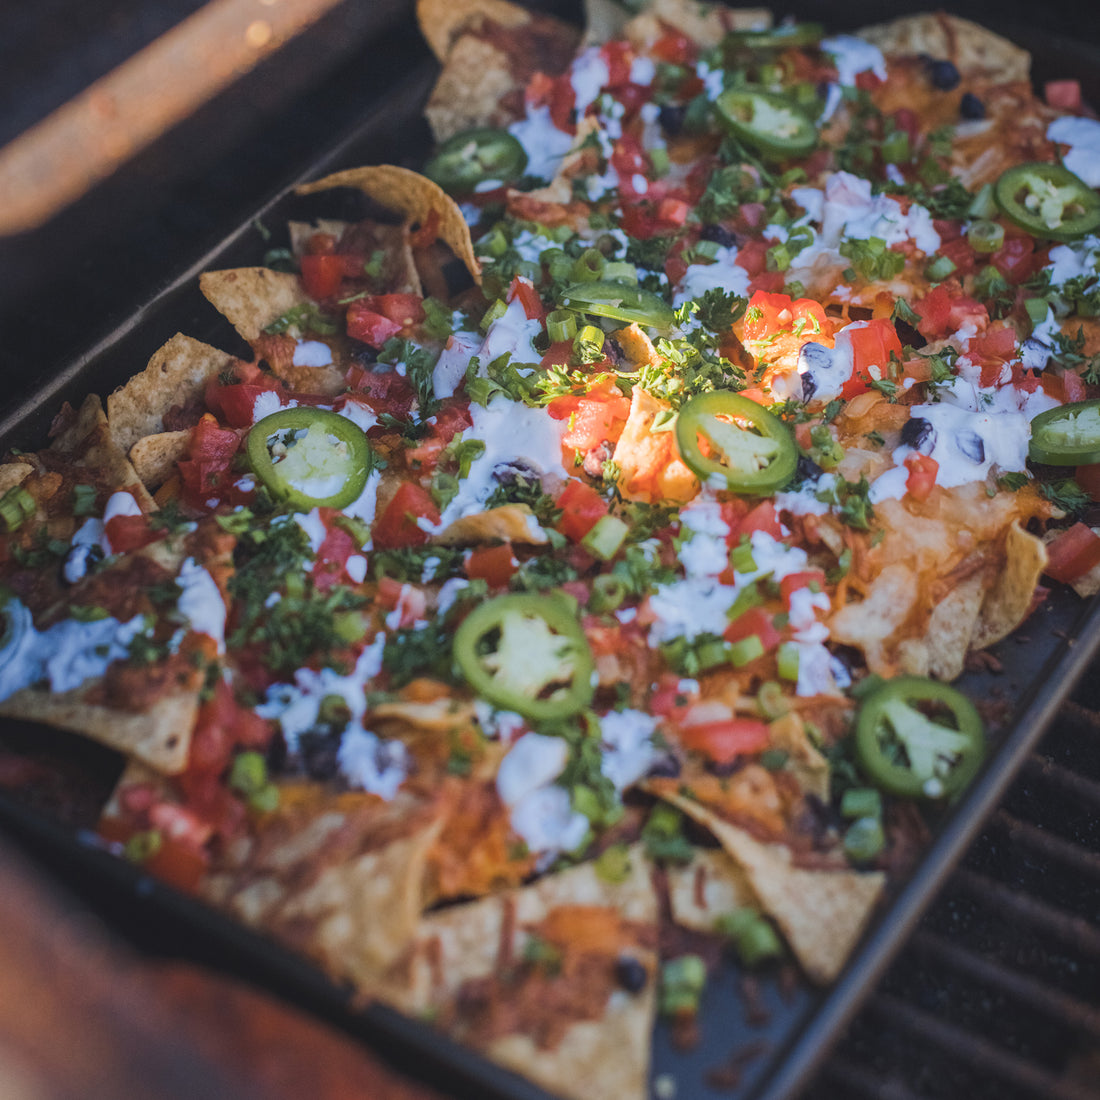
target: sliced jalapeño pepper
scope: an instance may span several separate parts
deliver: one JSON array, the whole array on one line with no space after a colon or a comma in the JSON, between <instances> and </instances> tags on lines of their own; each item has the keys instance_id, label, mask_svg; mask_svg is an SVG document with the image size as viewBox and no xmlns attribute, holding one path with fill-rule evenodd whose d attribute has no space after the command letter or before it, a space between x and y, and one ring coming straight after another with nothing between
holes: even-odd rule
<instances>
[{"instance_id":1,"label":"sliced jalape\u00f1o pepper","mask_svg":"<svg viewBox=\"0 0 1100 1100\"><path fill-rule=\"evenodd\" d=\"M1062 165L1050 163L1029 163L1010 168L1001 175L994 186L994 197L999 207L1009 219L1037 237L1063 241L1079 238L1100 225L1100 196L1082 180Z\"/></svg>"},{"instance_id":2,"label":"sliced jalape\u00f1o pepper","mask_svg":"<svg viewBox=\"0 0 1100 1100\"><path fill-rule=\"evenodd\" d=\"M858 763L869 780L884 791L903 797L939 798L959 792L975 774L985 754L984 727L975 707L963 694L946 684L920 677L904 676L886 682L863 700L856 722L855 746Z\"/></svg>"},{"instance_id":3,"label":"sliced jalape\u00f1o pepper","mask_svg":"<svg viewBox=\"0 0 1100 1100\"><path fill-rule=\"evenodd\" d=\"M521 177L527 165L528 157L520 142L506 130L481 128L464 131L444 141L425 166L424 174L449 193L464 194L474 191L478 184L490 181L510 182Z\"/></svg>"},{"instance_id":4,"label":"sliced jalape\u00f1o pepper","mask_svg":"<svg viewBox=\"0 0 1100 1100\"><path fill-rule=\"evenodd\" d=\"M453 651L456 665L472 689L491 704L535 721L562 719L577 713L591 702L594 692L594 660L573 608L562 596L536 594L508 594L479 605L456 630Z\"/></svg>"},{"instance_id":5,"label":"sliced jalape\u00f1o pepper","mask_svg":"<svg viewBox=\"0 0 1100 1100\"><path fill-rule=\"evenodd\" d=\"M722 93L714 103L721 121L735 136L759 152L782 157L801 156L811 151L817 142L817 132L813 122L796 104L782 95L761 89L731 88Z\"/></svg>"},{"instance_id":6,"label":"sliced jalape\u00f1o pepper","mask_svg":"<svg viewBox=\"0 0 1100 1100\"><path fill-rule=\"evenodd\" d=\"M659 296L636 285L609 280L597 280L575 284L563 290L561 302L565 307L581 312L628 323L636 323L661 330L668 330L674 322L674 312L671 306Z\"/></svg>"},{"instance_id":7,"label":"sliced jalape\u00f1o pepper","mask_svg":"<svg viewBox=\"0 0 1100 1100\"><path fill-rule=\"evenodd\" d=\"M787 485L797 468L798 454L791 432L781 420L762 406L746 397L726 391L713 391L690 398L680 409L676 423L676 442L682 460L705 484L743 494L767 495Z\"/></svg>"},{"instance_id":8,"label":"sliced jalape\u00f1o pepper","mask_svg":"<svg viewBox=\"0 0 1100 1100\"><path fill-rule=\"evenodd\" d=\"M372 466L372 453L365 433L352 421L334 412L306 407L282 409L264 418L254 425L247 438L246 451L253 472L276 499L294 509L307 511L318 506L343 508L355 501L362 493Z\"/></svg>"},{"instance_id":9,"label":"sliced jalape\u00f1o pepper","mask_svg":"<svg viewBox=\"0 0 1100 1100\"><path fill-rule=\"evenodd\" d=\"M1031 422L1031 438L1029 446L1029 456L1033 461L1045 464L1071 466L1092 464L1100 461L1100 400L1093 399L1059 406L1040 413Z\"/></svg>"},{"instance_id":10,"label":"sliced jalape\u00f1o pepper","mask_svg":"<svg viewBox=\"0 0 1100 1100\"><path fill-rule=\"evenodd\" d=\"M824 35L824 29L821 24L812 22L804 23L784 23L766 30L736 31L730 32L723 41L723 48L728 56L731 50L742 48L755 50L768 49L781 49L810 46L820 41Z\"/></svg>"}]
</instances>

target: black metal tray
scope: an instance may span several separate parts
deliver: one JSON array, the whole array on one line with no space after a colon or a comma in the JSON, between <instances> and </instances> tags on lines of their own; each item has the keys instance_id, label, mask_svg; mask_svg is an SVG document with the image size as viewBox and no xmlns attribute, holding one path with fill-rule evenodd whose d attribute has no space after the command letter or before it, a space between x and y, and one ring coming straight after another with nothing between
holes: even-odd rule
<instances>
[{"instance_id":1,"label":"black metal tray","mask_svg":"<svg viewBox=\"0 0 1100 1100\"><path fill-rule=\"evenodd\" d=\"M1100 602L1085 604L1059 588L1013 637L993 648L1003 667L1000 672L968 673L960 684L974 698L998 702L1010 715L990 760L962 800L933 823L933 841L910 879L898 886L836 983L826 990L763 979L751 1005L739 990L737 970L728 966L710 983L700 1012L700 1044L690 1052L675 1051L668 1030L660 1024L655 1034L653 1076L672 1075L678 1099L777 1100L796 1094L903 942L1073 685L1093 661L1100 642ZM92 838L6 797L0 797L0 826L47 865L119 931L148 952L202 962L258 984L369 1042L397 1065L456 1097L545 1100L547 1093L416 1022L377 1005L358 1009L348 990L335 986L307 961L103 852ZM117 305L122 322L76 354L50 364L49 376L6 409L0 421L0 450L40 446L52 417L64 400L77 401L88 392L106 393L138 369L177 330L232 351L238 338L198 293L196 275L202 269L256 263L266 247L257 226L276 233L287 217L313 215L317 200L299 200L262 188L246 213L235 210L212 249L188 254L174 267L167 261L153 292L140 291ZM419 119L434 69L424 52L378 95L362 118L317 142L293 172L276 181L280 192L294 181L358 163L415 163L425 147L428 132ZM1100 103L1100 50L1087 41L1065 39L1018 26L1008 33L1037 54L1037 80L1073 74ZM846 29L881 18L881 8L867 4L849 5L838 21L812 0L780 9ZM103 753L88 765L107 784L118 759ZM0 737L17 742L36 733L20 723L0 725ZM972 5L955 9L980 19Z\"/></svg>"}]
</instances>

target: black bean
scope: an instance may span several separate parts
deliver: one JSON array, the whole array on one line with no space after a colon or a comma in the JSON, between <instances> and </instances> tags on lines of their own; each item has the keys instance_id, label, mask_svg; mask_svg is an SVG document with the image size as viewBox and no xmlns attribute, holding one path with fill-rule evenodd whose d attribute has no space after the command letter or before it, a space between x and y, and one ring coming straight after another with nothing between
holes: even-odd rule
<instances>
[{"instance_id":1,"label":"black bean","mask_svg":"<svg viewBox=\"0 0 1100 1100\"><path fill-rule=\"evenodd\" d=\"M958 448L967 458L976 463L982 463L985 459L985 450L983 438L974 431L966 430L959 432L956 440Z\"/></svg>"},{"instance_id":2,"label":"black bean","mask_svg":"<svg viewBox=\"0 0 1100 1100\"><path fill-rule=\"evenodd\" d=\"M817 384L813 375L807 372L799 375L801 390L801 399L804 403L811 401L817 389Z\"/></svg>"},{"instance_id":3,"label":"black bean","mask_svg":"<svg viewBox=\"0 0 1100 1100\"><path fill-rule=\"evenodd\" d=\"M673 755L666 755L654 763L650 768L647 774L654 777L677 778L681 773L681 764Z\"/></svg>"},{"instance_id":4,"label":"black bean","mask_svg":"<svg viewBox=\"0 0 1100 1100\"><path fill-rule=\"evenodd\" d=\"M970 92L965 92L960 100L959 111L960 117L967 120L980 120L986 116L986 111L983 103L977 96Z\"/></svg>"},{"instance_id":5,"label":"black bean","mask_svg":"<svg viewBox=\"0 0 1100 1100\"><path fill-rule=\"evenodd\" d=\"M736 238L733 232L719 224L704 225L700 233L700 238L709 241L716 243L723 247L730 247L736 244Z\"/></svg>"},{"instance_id":6,"label":"black bean","mask_svg":"<svg viewBox=\"0 0 1100 1100\"><path fill-rule=\"evenodd\" d=\"M935 433L931 422L925 418L913 416L903 426L901 432L901 442L918 450L930 451L935 441ZM921 444L927 444L926 448Z\"/></svg>"},{"instance_id":7,"label":"black bean","mask_svg":"<svg viewBox=\"0 0 1100 1100\"><path fill-rule=\"evenodd\" d=\"M303 732L298 738L298 752L304 772L312 778L322 780L334 778L339 772L338 753L342 738L342 730L335 730L325 727L315 727Z\"/></svg>"},{"instance_id":8,"label":"black bean","mask_svg":"<svg viewBox=\"0 0 1100 1100\"><path fill-rule=\"evenodd\" d=\"M798 460L796 468L796 479L800 481L816 480L823 472L823 468L805 454L800 454Z\"/></svg>"},{"instance_id":9,"label":"black bean","mask_svg":"<svg viewBox=\"0 0 1100 1100\"><path fill-rule=\"evenodd\" d=\"M644 965L637 959L631 956L624 955L617 960L615 966L615 974L616 980L621 987L631 993L639 993L644 989L648 981L648 974Z\"/></svg>"},{"instance_id":10,"label":"black bean","mask_svg":"<svg viewBox=\"0 0 1100 1100\"><path fill-rule=\"evenodd\" d=\"M676 136L682 131L687 110L685 105L664 104L660 109L658 119L660 125L667 135Z\"/></svg>"},{"instance_id":11,"label":"black bean","mask_svg":"<svg viewBox=\"0 0 1100 1100\"><path fill-rule=\"evenodd\" d=\"M948 91L954 89L960 81L959 69L949 60L938 59L930 61L929 68L929 76L934 87L940 90Z\"/></svg>"}]
</instances>

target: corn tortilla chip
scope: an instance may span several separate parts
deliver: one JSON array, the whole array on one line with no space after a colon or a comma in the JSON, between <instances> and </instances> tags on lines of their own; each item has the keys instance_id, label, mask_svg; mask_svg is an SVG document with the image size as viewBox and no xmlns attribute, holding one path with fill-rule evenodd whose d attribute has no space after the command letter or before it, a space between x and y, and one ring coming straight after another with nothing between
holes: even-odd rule
<instances>
[{"instance_id":1,"label":"corn tortilla chip","mask_svg":"<svg viewBox=\"0 0 1100 1100\"><path fill-rule=\"evenodd\" d=\"M807 976L816 983L827 984L836 978L858 940L885 885L885 876L880 872L805 869L794 865L791 850L782 844L760 842L744 830L725 821L694 800L673 793L664 797L688 816L708 828L742 871L766 914L777 924Z\"/></svg>"},{"instance_id":2,"label":"corn tortilla chip","mask_svg":"<svg viewBox=\"0 0 1100 1100\"><path fill-rule=\"evenodd\" d=\"M963 580L934 605L926 631L920 639L905 639L898 647L900 671L910 675L929 676L948 682L962 673L966 654L969 650L985 596L986 580L981 574L973 574Z\"/></svg>"},{"instance_id":3,"label":"corn tortilla chip","mask_svg":"<svg viewBox=\"0 0 1100 1100\"><path fill-rule=\"evenodd\" d=\"M562 1040L552 1047L541 1046L527 1035L513 1034L495 1037L483 1049L490 1058L529 1077L555 1093L569 1098L615 1097L619 1100L640 1100L647 1096L649 1049L656 994L656 956L651 944L658 913L648 865L639 847L630 851L630 870L625 882L609 883L600 878L592 864L582 864L521 889L430 914L421 921L409 956L390 973L380 996L408 1013L420 1014L437 1009L446 1021L448 1008L468 982L491 978L509 959L520 960L532 931L561 907L588 907L611 910L623 921L651 930L644 942L625 940L622 948L645 966L648 977L644 990L634 994L613 992L599 1018L566 1023Z\"/></svg>"},{"instance_id":4,"label":"corn tortilla chip","mask_svg":"<svg viewBox=\"0 0 1100 1100\"><path fill-rule=\"evenodd\" d=\"M416 13L421 32L433 52L440 61L446 61L457 36L471 25L489 21L505 28L523 26L532 20L532 12L504 0L417 0Z\"/></svg>"},{"instance_id":5,"label":"corn tortilla chip","mask_svg":"<svg viewBox=\"0 0 1100 1100\"><path fill-rule=\"evenodd\" d=\"M671 25L698 45L705 48L717 46L729 31L766 30L773 24L771 10L763 8L730 8L718 3L706 3L701 0L651 0L642 13L625 24L621 32L637 46L647 49L665 33L663 25Z\"/></svg>"},{"instance_id":6,"label":"corn tortilla chip","mask_svg":"<svg viewBox=\"0 0 1100 1100\"><path fill-rule=\"evenodd\" d=\"M33 471L33 467L26 463L17 461L0 464L0 496L21 484Z\"/></svg>"},{"instance_id":7,"label":"corn tortilla chip","mask_svg":"<svg viewBox=\"0 0 1100 1100\"><path fill-rule=\"evenodd\" d=\"M440 545L473 545L500 540L527 545L544 545L549 539L538 523L529 507L523 504L508 504L456 520L433 539Z\"/></svg>"},{"instance_id":8,"label":"corn tortilla chip","mask_svg":"<svg viewBox=\"0 0 1100 1100\"><path fill-rule=\"evenodd\" d=\"M997 574L991 589L986 593L971 644L974 649L985 648L1005 637L1021 623L1029 612L1036 587L1047 564L1047 553L1042 540L1026 531L1019 523L1014 523L1006 533L1004 566Z\"/></svg>"},{"instance_id":9,"label":"corn tortilla chip","mask_svg":"<svg viewBox=\"0 0 1100 1100\"><path fill-rule=\"evenodd\" d=\"M758 901L742 868L723 849L696 849L689 864L669 866L667 875L672 918L677 924L695 931L712 932L718 918L737 909L757 905Z\"/></svg>"},{"instance_id":10,"label":"corn tortilla chip","mask_svg":"<svg viewBox=\"0 0 1100 1100\"><path fill-rule=\"evenodd\" d=\"M438 235L464 264L479 286L481 278L480 266L475 257L469 229L457 204L434 182L411 170L391 165L379 165L341 171L296 188L297 194L311 194L339 187L355 187L386 208L402 213L408 223L425 223L434 211L439 220Z\"/></svg>"},{"instance_id":11,"label":"corn tortilla chip","mask_svg":"<svg viewBox=\"0 0 1100 1100\"><path fill-rule=\"evenodd\" d=\"M941 11L904 16L890 22L862 28L857 34L887 54L918 57L923 54L938 59L949 60L955 64L964 80L985 79L1001 83L1029 80L1030 54L1002 36L973 22Z\"/></svg>"},{"instance_id":12,"label":"corn tortilla chip","mask_svg":"<svg viewBox=\"0 0 1100 1100\"><path fill-rule=\"evenodd\" d=\"M140 479L149 491L153 492L175 472L176 464L187 457L191 438L191 429L156 433L138 440L130 449L129 458Z\"/></svg>"},{"instance_id":13,"label":"corn tortilla chip","mask_svg":"<svg viewBox=\"0 0 1100 1100\"><path fill-rule=\"evenodd\" d=\"M233 357L202 342L181 334L176 334L154 353L145 369L132 377L107 398L107 418L112 438L123 451L128 452L141 438L165 431L163 417L173 406L182 406L200 395L208 380L227 368Z\"/></svg>"},{"instance_id":14,"label":"corn tortilla chip","mask_svg":"<svg viewBox=\"0 0 1100 1100\"><path fill-rule=\"evenodd\" d=\"M302 288L298 276L292 273L279 272L263 267L252 267L206 272L200 275L199 284L203 294L226 318L244 339L250 343L258 339L266 327L293 307L305 304L309 300Z\"/></svg>"}]
</instances>

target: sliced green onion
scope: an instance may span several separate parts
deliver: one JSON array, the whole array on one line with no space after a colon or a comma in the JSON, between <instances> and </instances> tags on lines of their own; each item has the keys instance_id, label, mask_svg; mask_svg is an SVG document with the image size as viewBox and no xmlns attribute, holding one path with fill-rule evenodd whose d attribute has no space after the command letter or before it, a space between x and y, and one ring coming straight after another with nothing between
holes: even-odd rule
<instances>
[{"instance_id":1,"label":"sliced green onion","mask_svg":"<svg viewBox=\"0 0 1100 1100\"><path fill-rule=\"evenodd\" d=\"M967 231L968 242L975 251L981 253L994 253L1003 245L1005 234L1004 226L997 222L983 219L973 222Z\"/></svg>"},{"instance_id":2,"label":"sliced green onion","mask_svg":"<svg viewBox=\"0 0 1100 1100\"><path fill-rule=\"evenodd\" d=\"M660 1010L664 1015L690 1014L697 1011L706 980L706 966L702 958L696 955L684 955L664 962L661 971Z\"/></svg>"},{"instance_id":3,"label":"sliced green onion","mask_svg":"<svg viewBox=\"0 0 1100 1100\"><path fill-rule=\"evenodd\" d=\"M605 515L600 517L594 525L581 540L581 545L596 557L605 562L611 560L618 552L630 531L630 526L617 516Z\"/></svg>"},{"instance_id":4,"label":"sliced green onion","mask_svg":"<svg viewBox=\"0 0 1100 1100\"><path fill-rule=\"evenodd\" d=\"M507 304L501 299L496 299L493 303L486 311L481 320L479 328L482 333L486 332L493 322L503 316L507 309Z\"/></svg>"},{"instance_id":5,"label":"sliced green onion","mask_svg":"<svg viewBox=\"0 0 1100 1100\"><path fill-rule=\"evenodd\" d=\"M76 484L73 488L72 514L76 517L84 517L93 514L96 509L97 490L93 485L83 484Z\"/></svg>"},{"instance_id":6,"label":"sliced green onion","mask_svg":"<svg viewBox=\"0 0 1100 1100\"><path fill-rule=\"evenodd\" d=\"M880 792L871 786L860 788L850 788L844 792L841 800L840 813L845 819L872 818L881 818L882 810L882 802Z\"/></svg>"},{"instance_id":7,"label":"sliced green onion","mask_svg":"<svg viewBox=\"0 0 1100 1100\"><path fill-rule=\"evenodd\" d=\"M143 863L158 853L164 843L161 833L157 830L153 829L135 833L128 838L123 848L123 855L128 861L136 863Z\"/></svg>"},{"instance_id":8,"label":"sliced green onion","mask_svg":"<svg viewBox=\"0 0 1100 1100\"><path fill-rule=\"evenodd\" d=\"M589 609L596 613L601 613L617 609L623 602L627 593L626 585L622 579L612 574L601 574L593 580L592 590L588 603Z\"/></svg>"},{"instance_id":9,"label":"sliced green onion","mask_svg":"<svg viewBox=\"0 0 1100 1100\"><path fill-rule=\"evenodd\" d=\"M744 966L752 967L768 959L781 957L783 953L783 944L770 922L756 910L745 907L723 915L716 923L717 931L731 940Z\"/></svg>"},{"instance_id":10,"label":"sliced green onion","mask_svg":"<svg viewBox=\"0 0 1100 1100\"><path fill-rule=\"evenodd\" d=\"M757 707L763 717L770 719L775 719L787 714L790 708L788 700L780 684L772 679L762 683L757 692Z\"/></svg>"},{"instance_id":11,"label":"sliced green onion","mask_svg":"<svg viewBox=\"0 0 1100 1100\"><path fill-rule=\"evenodd\" d=\"M968 214L972 217L982 219L990 219L998 213L998 208L995 197L993 183L985 183L974 197L968 209Z\"/></svg>"},{"instance_id":12,"label":"sliced green onion","mask_svg":"<svg viewBox=\"0 0 1100 1100\"><path fill-rule=\"evenodd\" d=\"M911 158L911 150L909 136L904 130L896 130L884 139L881 149L882 160L888 164L900 164L908 162Z\"/></svg>"},{"instance_id":13,"label":"sliced green onion","mask_svg":"<svg viewBox=\"0 0 1100 1100\"><path fill-rule=\"evenodd\" d=\"M695 654L699 672L705 672L728 663L732 649L723 639L710 639L697 646Z\"/></svg>"},{"instance_id":14,"label":"sliced green onion","mask_svg":"<svg viewBox=\"0 0 1100 1100\"><path fill-rule=\"evenodd\" d=\"M620 884L626 881L629 876L631 867L628 845L622 843L613 845L600 854L595 861L595 870L598 877L605 882L613 884Z\"/></svg>"},{"instance_id":15,"label":"sliced green onion","mask_svg":"<svg viewBox=\"0 0 1100 1100\"><path fill-rule=\"evenodd\" d=\"M499 227L494 227L491 231L478 241L475 246L478 254L499 258L507 251L509 244L506 236Z\"/></svg>"},{"instance_id":16,"label":"sliced green onion","mask_svg":"<svg viewBox=\"0 0 1100 1100\"><path fill-rule=\"evenodd\" d=\"M247 796L261 790L268 782L267 768L264 756L257 751L246 751L238 754L234 759L230 768L229 781L230 788Z\"/></svg>"},{"instance_id":17,"label":"sliced green onion","mask_svg":"<svg viewBox=\"0 0 1100 1100\"><path fill-rule=\"evenodd\" d=\"M594 282L600 279L604 270L605 260L604 255L594 248L588 248L575 260L572 266L572 278L577 282Z\"/></svg>"},{"instance_id":18,"label":"sliced green onion","mask_svg":"<svg viewBox=\"0 0 1100 1100\"><path fill-rule=\"evenodd\" d=\"M564 309L557 309L548 314L546 321L547 334L551 343L556 343L567 340L572 340L577 331L576 315L572 311Z\"/></svg>"},{"instance_id":19,"label":"sliced green onion","mask_svg":"<svg viewBox=\"0 0 1100 1100\"><path fill-rule=\"evenodd\" d=\"M1041 324L1046 319L1049 309L1049 304L1045 298L1030 298L1025 300L1024 305L1026 311L1033 325Z\"/></svg>"},{"instance_id":20,"label":"sliced green onion","mask_svg":"<svg viewBox=\"0 0 1100 1100\"><path fill-rule=\"evenodd\" d=\"M765 653L765 648L759 635L753 634L732 643L729 650L729 660L735 667L739 668L760 657Z\"/></svg>"},{"instance_id":21,"label":"sliced green onion","mask_svg":"<svg viewBox=\"0 0 1100 1100\"><path fill-rule=\"evenodd\" d=\"M751 544L747 539L743 539L738 545L732 548L729 555L731 565L736 572L744 574L754 572L757 567L753 556Z\"/></svg>"},{"instance_id":22,"label":"sliced green onion","mask_svg":"<svg viewBox=\"0 0 1100 1100\"><path fill-rule=\"evenodd\" d=\"M881 852L885 843L885 835L879 818L869 817L861 817L853 822L845 834L843 844L845 852L853 862L865 862L871 860Z\"/></svg>"},{"instance_id":23,"label":"sliced green onion","mask_svg":"<svg viewBox=\"0 0 1100 1100\"><path fill-rule=\"evenodd\" d=\"M786 271L790 266L792 257L789 249L785 243L779 243L767 249L766 258L766 266L768 271Z\"/></svg>"},{"instance_id":24,"label":"sliced green onion","mask_svg":"<svg viewBox=\"0 0 1100 1100\"><path fill-rule=\"evenodd\" d=\"M3 495L0 499L0 520L7 532L14 532L30 517L36 512L35 500L28 491L21 486L15 486Z\"/></svg>"},{"instance_id":25,"label":"sliced green onion","mask_svg":"<svg viewBox=\"0 0 1100 1100\"><path fill-rule=\"evenodd\" d=\"M653 178L661 178L668 173L670 166L670 161L667 149L659 146L649 150Z\"/></svg>"},{"instance_id":26,"label":"sliced green onion","mask_svg":"<svg viewBox=\"0 0 1100 1100\"><path fill-rule=\"evenodd\" d=\"M764 597L759 588L756 581L744 587L737 596L726 614L731 622L751 608L761 605L764 601Z\"/></svg>"},{"instance_id":27,"label":"sliced green onion","mask_svg":"<svg viewBox=\"0 0 1100 1100\"><path fill-rule=\"evenodd\" d=\"M555 282L568 282L572 281L573 261L562 249L546 249L540 256L540 260L546 267L551 280Z\"/></svg>"},{"instance_id":28,"label":"sliced green onion","mask_svg":"<svg viewBox=\"0 0 1100 1100\"><path fill-rule=\"evenodd\" d=\"M799 670L799 651L796 644L791 642L780 643L777 653L777 669L779 676L783 679L797 682Z\"/></svg>"},{"instance_id":29,"label":"sliced green onion","mask_svg":"<svg viewBox=\"0 0 1100 1100\"><path fill-rule=\"evenodd\" d=\"M705 240L701 239L692 246L691 250L693 258L704 258L710 260L716 260L721 247L717 241Z\"/></svg>"},{"instance_id":30,"label":"sliced green onion","mask_svg":"<svg viewBox=\"0 0 1100 1100\"><path fill-rule=\"evenodd\" d=\"M957 270L956 265L949 257L940 255L936 257L925 269L926 278L934 282L940 282L947 278Z\"/></svg>"},{"instance_id":31,"label":"sliced green onion","mask_svg":"<svg viewBox=\"0 0 1100 1100\"><path fill-rule=\"evenodd\" d=\"M578 330L573 337L573 354L582 361L587 362L597 361L603 358L603 350L605 335L603 331L596 326L586 325Z\"/></svg>"}]
</instances>

